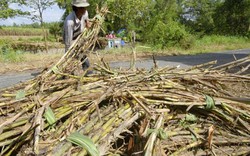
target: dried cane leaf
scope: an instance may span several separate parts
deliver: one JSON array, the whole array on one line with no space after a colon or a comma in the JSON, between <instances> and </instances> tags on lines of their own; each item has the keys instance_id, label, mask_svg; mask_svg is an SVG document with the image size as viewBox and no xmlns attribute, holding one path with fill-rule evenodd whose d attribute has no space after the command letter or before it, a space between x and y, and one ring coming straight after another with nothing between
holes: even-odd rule
<instances>
[{"instance_id":1,"label":"dried cane leaf","mask_svg":"<svg viewBox=\"0 0 250 156\"><path fill-rule=\"evenodd\" d=\"M207 141L208 139L208 145L210 149L212 146L212 141L215 128L213 125L209 127L208 136Z\"/></svg>"},{"instance_id":2,"label":"dried cane leaf","mask_svg":"<svg viewBox=\"0 0 250 156\"><path fill-rule=\"evenodd\" d=\"M24 98L25 98L26 92L23 90L19 90L18 92L17 90L16 96L16 100L20 100Z\"/></svg>"},{"instance_id":3,"label":"dried cane leaf","mask_svg":"<svg viewBox=\"0 0 250 156\"><path fill-rule=\"evenodd\" d=\"M54 114L51 108L49 107L48 107L45 112L44 115L45 118L49 124L49 125L53 125L56 121L55 115Z\"/></svg>"},{"instance_id":4,"label":"dried cane leaf","mask_svg":"<svg viewBox=\"0 0 250 156\"><path fill-rule=\"evenodd\" d=\"M83 135L78 132L75 132L73 133L69 136L68 136L67 140L70 142L83 148L92 156L97 156L101 155L98 153L100 153L97 149L95 145L91 139L86 136Z\"/></svg>"}]
</instances>

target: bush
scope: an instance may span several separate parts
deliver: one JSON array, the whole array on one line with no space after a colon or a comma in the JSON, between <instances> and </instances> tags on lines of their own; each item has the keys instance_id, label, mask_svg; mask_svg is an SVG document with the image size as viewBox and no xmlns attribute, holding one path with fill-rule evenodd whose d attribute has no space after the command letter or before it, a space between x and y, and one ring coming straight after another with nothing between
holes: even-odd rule
<instances>
[{"instance_id":1,"label":"bush","mask_svg":"<svg viewBox=\"0 0 250 156\"><path fill-rule=\"evenodd\" d=\"M177 46L187 49L191 47L193 43L193 37L187 32L186 31L184 27L177 22L173 21L168 21L170 22L164 23L165 22L158 20L151 31L145 34L145 36L147 40L146 42L153 45L157 48L161 48L163 49L167 47Z\"/></svg>"}]
</instances>

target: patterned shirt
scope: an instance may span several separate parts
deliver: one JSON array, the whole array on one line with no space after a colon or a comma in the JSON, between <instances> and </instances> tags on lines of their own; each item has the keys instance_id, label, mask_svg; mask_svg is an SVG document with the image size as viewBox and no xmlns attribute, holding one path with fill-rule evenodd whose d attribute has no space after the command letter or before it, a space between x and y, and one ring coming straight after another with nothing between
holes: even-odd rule
<instances>
[{"instance_id":1,"label":"patterned shirt","mask_svg":"<svg viewBox=\"0 0 250 156\"><path fill-rule=\"evenodd\" d=\"M86 22L84 21L88 20L88 12L87 10L83 16L82 16L81 20L78 19L74 11L73 12L69 14L66 18L64 22L64 27L63 38L65 45L65 52L67 51L77 37L77 36L81 34L84 29L86 25Z\"/></svg>"}]
</instances>

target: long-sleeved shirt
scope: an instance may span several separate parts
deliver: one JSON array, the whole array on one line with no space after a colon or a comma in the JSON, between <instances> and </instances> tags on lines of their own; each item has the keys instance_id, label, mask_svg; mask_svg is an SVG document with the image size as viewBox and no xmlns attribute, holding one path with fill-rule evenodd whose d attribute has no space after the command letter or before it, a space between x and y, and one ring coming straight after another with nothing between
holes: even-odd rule
<instances>
[{"instance_id":1,"label":"long-sleeved shirt","mask_svg":"<svg viewBox=\"0 0 250 156\"><path fill-rule=\"evenodd\" d=\"M84 29L86 25L86 22L84 21L88 20L88 12L87 10L83 16L82 16L81 20L77 18L77 17L74 11L73 12L69 14L66 18L64 22L64 27L63 38L65 45L65 52L67 51L73 42L77 37Z\"/></svg>"}]
</instances>

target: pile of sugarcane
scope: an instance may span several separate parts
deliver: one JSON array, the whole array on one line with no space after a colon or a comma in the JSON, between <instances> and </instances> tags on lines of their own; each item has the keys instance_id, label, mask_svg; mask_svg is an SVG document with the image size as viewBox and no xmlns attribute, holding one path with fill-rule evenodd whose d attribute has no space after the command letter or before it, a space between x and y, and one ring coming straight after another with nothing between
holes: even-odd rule
<instances>
[{"instance_id":1,"label":"pile of sugarcane","mask_svg":"<svg viewBox=\"0 0 250 156\"><path fill-rule=\"evenodd\" d=\"M57 64L34 79L7 89L1 90L0 95L0 139L1 155L91 155L95 156L102 155L182 155L250 155L250 75L231 74L224 71L225 65L218 70L204 68L206 64L186 69L179 69L174 67L154 68L149 71L140 69L131 71L112 69L104 61L102 65L95 64L95 74L86 78L85 73L76 76L75 71L80 66L82 55L94 46L96 40L108 8L101 8L93 19L93 28L85 31L80 35L75 43Z\"/></svg>"}]
</instances>

